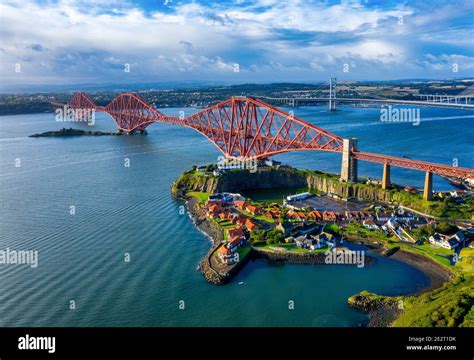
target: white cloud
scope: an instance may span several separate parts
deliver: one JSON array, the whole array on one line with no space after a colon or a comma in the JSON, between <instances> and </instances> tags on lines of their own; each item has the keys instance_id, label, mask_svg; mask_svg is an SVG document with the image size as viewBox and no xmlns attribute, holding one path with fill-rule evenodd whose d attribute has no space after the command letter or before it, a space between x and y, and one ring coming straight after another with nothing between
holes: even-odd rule
<instances>
[{"instance_id":1,"label":"white cloud","mask_svg":"<svg viewBox=\"0 0 474 360\"><path fill-rule=\"evenodd\" d=\"M441 42L452 34L462 34L445 29L435 32L423 32L423 27L431 28L429 14L416 14L415 10L402 5L391 9L369 8L356 1L330 5L324 2L309 5L304 0L260 0L253 4L203 6L196 3L170 3L172 12L145 12L130 4L100 0L86 2L69 0L39 5L31 0L19 2L1 2L0 7L1 66L0 75L5 84L83 81L149 81L195 79L230 79L234 81L265 81L273 78L303 80L316 71L326 78L341 70L341 64L350 63L353 70L358 69L351 76L369 79L372 72L361 73L369 67L378 67L379 73L389 74L386 69L399 69L404 66L411 70L426 66L432 70L440 66L434 61L417 53L413 42ZM132 72L124 74L122 66L126 63L132 64ZM22 74L14 73L14 63L22 63ZM460 13L445 9L444 19ZM234 63L240 63L240 73L234 73ZM404 26L398 24L398 16L404 16ZM469 46L465 37L458 45Z\"/></svg>"}]
</instances>

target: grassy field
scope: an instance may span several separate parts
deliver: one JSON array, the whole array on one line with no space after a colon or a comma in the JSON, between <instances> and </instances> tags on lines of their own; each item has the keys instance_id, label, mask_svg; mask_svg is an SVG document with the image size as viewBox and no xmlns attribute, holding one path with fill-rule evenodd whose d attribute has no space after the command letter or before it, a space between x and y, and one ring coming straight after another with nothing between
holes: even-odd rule
<instances>
[{"instance_id":1,"label":"grassy field","mask_svg":"<svg viewBox=\"0 0 474 360\"><path fill-rule=\"evenodd\" d=\"M403 297L403 303L404 307L403 312L399 318L395 320L392 326L399 327L474 327L474 279L472 275L467 275L463 276L458 276L456 279L440 288L418 296Z\"/></svg>"},{"instance_id":2,"label":"grassy field","mask_svg":"<svg viewBox=\"0 0 474 360\"><path fill-rule=\"evenodd\" d=\"M237 252L239 253L239 259L241 260L245 259L245 258L249 253L251 251L251 247L248 245L244 246L243 246L239 248L238 248Z\"/></svg>"},{"instance_id":3,"label":"grassy field","mask_svg":"<svg viewBox=\"0 0 474 360\"><path fill-rule=\"evenodd\" d=\"M387 247L390 248L398 247L401 249L423 255L429 257L435 261L443 266L447 267L451 270L454 270L450 260L454 253L454 251L434 246L430 244L426 244L418 246L414 246L398 242L399 241L391 241L387 243Z\"/></svg>"},{"instance_id":4,"label":"grassy field","mask_svg":"<svg viewBox=\"0 0 474 360\"><path fill-rule=\"evenodd\" d=\"M351 222L346 227L341 230L343 235L349 237L353 236L358 237L369 239L374 239L382 241L385 241L396 238L389 236L379 229L375 230L371 230L366 228L359 222Z\"/></svg>"},{"instance_id":5,"label":"grassy field","mask_svg":"<svg viewBox=\"0 0 474 360\"><path fill-rule=\"evenodd\" d=\"M273 244L268 245L268 244L259 243L255 245L257 248L266 250L275 251L275 250L271 248L283 248L289 251L295 252L306 253L323 253L329 250L327 247L322 249L312 250L310 250L298 247L296 245L283 243Z\"/></svg>"},{"instance_id":6,"label":"grassy field","mask_svg":"<svg viewBox=\"0 0 474 360\"><path fill-rule=\"evenodd\" d=\"M463 249L462 249L459 255L459 260L455 265L456 268L461 271L467 271L474 272L474 249L472 248L465 248Z\"/></svg>"},{"instance_id":7,"label":"grassy field","mask_svg":"<svg viewBox=\"0 0 474 360\"><path fill-rule=\"evenodd\" d=\"M188 191L187 194L188 195L196 198L199 203L203 203L208 200L209 195L210 195L209 193L193 191Z\"/></svg>"}]
</instances>

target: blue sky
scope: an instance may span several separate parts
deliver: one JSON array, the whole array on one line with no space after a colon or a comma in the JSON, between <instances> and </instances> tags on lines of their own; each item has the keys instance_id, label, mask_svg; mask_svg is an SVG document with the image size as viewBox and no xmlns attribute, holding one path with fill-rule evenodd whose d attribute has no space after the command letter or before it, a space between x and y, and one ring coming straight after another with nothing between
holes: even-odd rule
<instances>
[{"instance_id":1,"label":"blue sky","mask_svg":"<svg viewBox=\"0 0 474 360\"><path fill-rule=\"evenodd\" d=\"M126 83L145 82L223 81L231 83L297 81L318 82L335 75L341 80L380 80L410 78L439 78L470 77L474 76L474 1L336 1L292 0L188 1L166 0L144 1L66 0L50 1L42 0L2 1L0 6L1 61L0 74L3 87L30 84Z\"/></svg>"}]
</instances>

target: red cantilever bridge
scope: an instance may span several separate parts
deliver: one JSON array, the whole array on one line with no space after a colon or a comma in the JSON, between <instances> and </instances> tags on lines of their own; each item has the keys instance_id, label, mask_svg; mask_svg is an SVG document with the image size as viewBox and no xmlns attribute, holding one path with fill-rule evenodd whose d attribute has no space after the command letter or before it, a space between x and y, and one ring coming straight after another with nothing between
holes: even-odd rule
<instances>
[{"instance_id":1,"label":"red cantilever bridge","mask_svg":"<svg viewBox=\"0 0 474 360\"><path fill-rule=\"evenodd\" d=\"M390 166L419 170L426 172L424 195L424 199L431 200L432 188L432 174L474 179L474 169L457 167L409 159L358 151L356 139L344 139L295 116L255 98L247 97L233 97L188 117L169 116L165 115L142 99L139 95L130 93L120 94L106 106L97 106L84 92L77 92L67 105L76 111L76 116L81 117L93 110L106 112L113 118L119 130L131 133L138 131L144 132L149 124L164 122L188 127L197 131L206 137L228 158L255 159L290 151L312 151L316 150L342 153L342 161L341 180L346 181L357 181L357 160L379 163L384 165L382 188L390 187Z\"/></svg>"}]
</instances>

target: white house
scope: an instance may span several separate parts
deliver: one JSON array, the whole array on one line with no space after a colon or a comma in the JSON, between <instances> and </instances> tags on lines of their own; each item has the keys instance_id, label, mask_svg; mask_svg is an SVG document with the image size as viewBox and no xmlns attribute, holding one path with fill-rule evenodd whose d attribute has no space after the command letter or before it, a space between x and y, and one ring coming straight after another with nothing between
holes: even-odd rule
<instances>
[{"instance_id":1,"label":"white house","mask_svg":"<svg viewBox=\"0 0 474 360\"><path fill-rule=\"evenodd\" d=\"M448 239L444 236L438 233L436 233L431 236L428 239L431 244L442 247L448 249L453 249L460 245L459 243L456 239L452 238Z\"/></svg>"},{"instance_id":2,"label":"white house","mask_svg":"<svg viewBox=\"0 0 474 360\"><path fill-rule=\"evenodd\" d=\"M373 220L369 219L365 220L363 220L363 226L368 229L373 230L379 229L378 228L378 227Z\"/></svg>"},{"instance_id":3,"label":"white house","mask_svg":"<svg viewBox=\"0 0 474 360\"><path fill-rule=\"evenodd\" d=\"M395 215L391 212L378 212L376 216L377 220L377 221L381 221L385 222L393 218L394 216Z\"/></svg>"}]
</instances>

